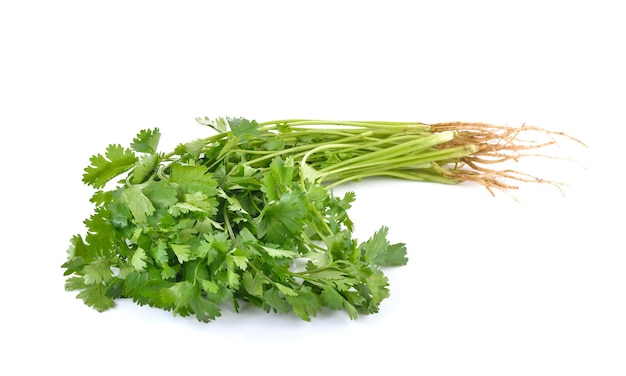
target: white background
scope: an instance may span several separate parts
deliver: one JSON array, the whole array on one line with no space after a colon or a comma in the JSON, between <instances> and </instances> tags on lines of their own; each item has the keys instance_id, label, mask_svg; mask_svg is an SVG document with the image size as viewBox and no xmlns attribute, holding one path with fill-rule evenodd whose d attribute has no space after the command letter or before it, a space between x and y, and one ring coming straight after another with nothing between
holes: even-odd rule
<instances>
[{"instance_id":1,"label":"white background","mask_svg":"<svg viewBox=\"0 0 626 376\"><path fill-rule=\"evenodd\" d=\"M624 13L618 1L450 1L416 2L320 1L197 2L185 1L4 1L0 3L0 100L2 227L0 374L12 375L61 373L67 375L280 374L543 375L626 375L626 259L624 241L623 152L625 113ZM193 121L196 116L241 116L254 119L303 118L487 122L511 125L530 124L572 134L589 144L587 149L567 142L557 152L581 163L547 160L526 164L534 174L568 181L564 196L552 186L524 185L514 199L501 193L493 197L478 185L447 186L380 180L340 187L358 193L352 213L359 238L365 238L382 225L389 226L392 240L407 243L410 261L406 267L386 270L391 282L391 297L383 302L380 313L350 321L344 312L322 313L310 323L245 307L239 315L226 306L222 317L208 325L123 301L105 313L96 313L63 289L62 268L70 236L83 231L82 221L91 214L90 189L81 183L82 171L92 154L101 153L110 142L128 145L139 129L160 127L163 151L208 132Z\"/></svg>"}]
</instances>

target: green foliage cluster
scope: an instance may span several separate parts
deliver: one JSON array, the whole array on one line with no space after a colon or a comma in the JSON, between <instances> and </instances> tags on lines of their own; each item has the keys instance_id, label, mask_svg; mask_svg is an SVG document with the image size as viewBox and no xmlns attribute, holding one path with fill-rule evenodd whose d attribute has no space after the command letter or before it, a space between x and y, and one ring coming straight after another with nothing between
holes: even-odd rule
<instances>
[{"instance_id":1,"label":"green foliage cluster","mask_svg":"<svg viewBox=\"0 0 626 376\"><path fill-rule=\"evenodd\" d=\"M364 137L349 133L291 128L288 124L278 122L268 126L244 119L198 120L218 131L214 136L181 144L167 154L158 151L160 129L142 130L127 148L110 144L104 153L93 156L83 174L83 182L96 190L90 201L94 204L94 213L85 220L86 234L72 236L64 268L67 291L77 291L77 297L100 312L113 307L116 299L129 298L138 304L161 308L182 316L192 315L202 322L209 322L220 316L222 304L231 302L237 310L241 304L251 304L269 312L291 312L307 322L323 309L343 310L354 320L358 315L378 312L381 302L389 296L389 282L380 267L407 264L406 249L403 244L391 244L387 239L388 229L383 227L362 243L353 238L354 225L347 212L356 196L352 191L339 198L325 182L331 177L344 178L349 175L333 175L332 164L345 169L343 161L364 154L352 141Z\"/></svg>"}]
</instances>

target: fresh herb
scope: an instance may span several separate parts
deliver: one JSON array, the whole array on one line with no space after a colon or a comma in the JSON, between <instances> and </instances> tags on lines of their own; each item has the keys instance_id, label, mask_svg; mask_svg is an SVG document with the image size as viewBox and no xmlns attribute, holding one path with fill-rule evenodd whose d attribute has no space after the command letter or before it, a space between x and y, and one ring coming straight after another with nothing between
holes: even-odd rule
<instances>
[{"instance_id":1,"label":"fresh herb","mask_svg":"<svg viewBox=\"0 0 626 376\"><path fill-rule=\"evenodd\" d=\"M100 312L113 307L116 298L130 298L138 304L162 308L181 316L192 315L206 323L221 315L220 305L230 301L236 309L244 302L271 312L291 312L307 322L325 307L334 310L345 310L350 318L378 312L381 302L389 296L389 282L381 268L407 264L405 244L390 244L387 227L383 227L362 243L353 238L354 225L347 213L356 197L352 191L338 198L331 188L346 182L376 176L451 184L467 181L479 182L489 189L515 189L511 181L540 181L531 176L506 170L496 171L482 166L518 159L523 153L555 143L552 139L544 143L523 142L518 136L522 131L539 131L531 127L512 128L470 123L427 124L403 122L285 120L260 123L241 118L197 119L214 130L212 136L182 144L169 153L158 152L160 129L142 130L127 148L111 144L104 153L93 156L83 175L83 182L96 190L91 199L95 212L85 221L86 235L73 235L64 267L67 290L79 291L77 297Z\"/></svg>"}]
</instances>

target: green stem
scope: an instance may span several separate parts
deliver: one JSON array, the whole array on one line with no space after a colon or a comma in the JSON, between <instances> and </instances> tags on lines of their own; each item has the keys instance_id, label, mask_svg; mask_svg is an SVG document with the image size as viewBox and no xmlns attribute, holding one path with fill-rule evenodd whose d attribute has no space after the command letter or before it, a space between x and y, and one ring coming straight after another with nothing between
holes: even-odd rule
<instances>
[{"instance_id":1,"label":"green stem","mask_svg":"<svg viewBox=\"0 0 626 376\"><path fill-rule=\"evenodd\" d=\"M430 174L426 172L414 171L391 171L381 170L379 171L372 171L359 174L352 174L334 181L330 184L326 185L326 189L332 189L335 187L349 182L358 181L365 178L374 177L381 177L386 176L403 180L427 182L433 182L445 184L455 184L459 182L445 177L438 174Z\"/></svg>"},{"instance_id":2,"label":"green stem","mask_svg":"<svg viewBox=\"0 0 626 376\"><path fill-rule=\"evenodd\" d=\"M293 156L297 159L301 155L305 155L310 150L319 147L329 145L328 141L289 147L285 149L271 152L263 156L248 161L243 164L247 165L251 165L279 156L287 154ZM331 142L340 142L348 147L347 143L358 141L371 134L368 132L362 132L356 135L341 133L337 133L345 137ZM327 133L318 131L315 133L323 136L327 136ZM243 150L244 152L248 152L247 150Z\"/></svg>"},{"instance_id":3,"label":"green stem","mask_svg":"<svg viewBox=\"0 0 626 376\"><path fill-rule=\"evenodd\" d=\"M369 173L375 173L378 171L386 171L404 169L410 169L414 170L421 169L428 169L432 167L433 163L444 163L448 161L454 161L471 154L475 152L476 148L471 145L445 149L437 149L415 155L399 156L399 157L368 160L341 168L337 169L323 169L326 171L320 171L321 180L328 179L335 180L344 175L350 176L354 174Z\"/></svg>"},{"instance_id":4,"label":"green stem","mask_svg":"<svg viewBox=\"0 0 626 376\"><path fill-rule=\"evenodd\" d=\"M321 173L326 173L330 171L341 171L342 167L365 161L370 162L376 160L384 160L388 161L393 158L406 153L412 153L416 154L430 147L450 141L454 138L454 132L444 132L425 137L421 137L392 146L388 148L365 154L336 163L326 168L320 170Z\"/></svg>"}]
</instances>

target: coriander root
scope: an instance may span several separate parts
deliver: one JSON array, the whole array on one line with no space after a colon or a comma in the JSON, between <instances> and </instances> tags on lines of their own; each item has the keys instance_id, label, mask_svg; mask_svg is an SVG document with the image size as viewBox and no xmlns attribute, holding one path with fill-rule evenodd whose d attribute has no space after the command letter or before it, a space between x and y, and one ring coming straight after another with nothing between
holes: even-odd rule
<instances>
[{"instance_id":1,"label":"coriander root","mask_svg":"<svg viewBox=\"0 0 626 376\"><path fill-rule=\"evenodd\" d=\"M514 182L529 182L548 183L560 187L561 183L545 179L515 170L507 169L498 170L485 167L489 165L503 164L509 161L518 161L521 157L536 156L554 158L556 157L535 153L536 150L557 144L556 136L569 139L585 146L583 142L562 132L556 132L537 127L525 125L518 127L501 126L483 123L456 122L440 123L430 125L430 131L435 132L443 132L452 131L456 133L456 137L452 140L436 147L444 149L464 145L476 145L477 149L474 153L459 158L454 168L450 169L442 169L442 173L459 182L468 181L478 182L484 186L494 195L493 188L504 190L518 189Z\"/></svg>"}]
</instances>

